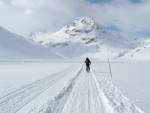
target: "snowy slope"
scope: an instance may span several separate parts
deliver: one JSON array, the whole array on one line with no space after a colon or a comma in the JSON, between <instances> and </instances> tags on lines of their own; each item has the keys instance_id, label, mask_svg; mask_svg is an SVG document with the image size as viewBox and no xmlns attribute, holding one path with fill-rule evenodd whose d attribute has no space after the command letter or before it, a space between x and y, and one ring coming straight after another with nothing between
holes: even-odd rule
<instances>
[{"instance_id":1,"label":"snowy slope","mask_svg":"<svg viewBox=\"0 0 150 113\"><path fill-rule=\"evenodd\" d=\"M81 18L77 17L71 25L68 25L64 27L58 31L53 33L45 33L39 32L41 33L32 34L30 37L30 39L41 44L41 45L54 51L58 54L65 57L84 57L88 55L89 56L99 58L104 58L108 57L109 54L111 54L111 57L116 57L136 47L136 45L132 43L132 44L127 40L121 36L119 35L115 35L109 32L99 25L95 23L93 19L85 17Z\"/></svg>"},{"instance_id":2,"label":"snowy slope","mask_svg":"<svg viewBox=\"0 0 150 113\"><path fill-rule=\"evenodd\" d=\"M150 39L144 39L146 40L142 40L138 47L137 47L134 49L130 51L124 55L124 58L128 59L137 60L150 60Z\"/></svg>"},{"instance_id":3,"label":"snowy slope","mask_svg":"<svg viewBox=\"0 0 150 113\"><path fill-rule=\"evenodd\" d=\"M23 58L21 59L28 58L55 58L53 57L58 58L57 55L54 54L47 49L42 47L42 46L39 45L27 40L20 36L16 34L12 33L1 27L0 28L0 59L15 59L20 58L18 59Z\"/></svg>"}]
</instances>

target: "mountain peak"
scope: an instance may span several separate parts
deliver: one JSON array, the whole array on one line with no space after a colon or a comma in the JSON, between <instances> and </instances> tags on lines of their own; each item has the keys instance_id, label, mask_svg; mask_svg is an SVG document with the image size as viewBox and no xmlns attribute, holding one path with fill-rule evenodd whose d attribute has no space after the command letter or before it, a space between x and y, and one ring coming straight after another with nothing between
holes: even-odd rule
<instances>
[{"instance_id":1,"label":"mountain peak","mask_svg":"<svg viewBox=\"0 0 150 113\"><path fill-rule=\"evenodd\" d=\"M32 37L31 39L36 42L40 43L43 46L50 49L50 50L55 51L61 55L61 56L68 57L84 56L85 54L87 55L92 53L93 54L97 57L105 55L107 56L106 53L113 52L113 53L112 57L116 56L121 52L123 52L128 50L133 47L132 46L129 42L122 37L121 36L117 36L113 34L97 24L96 23L93 19L86 17L77 17L71 25L68 25L64 27L60 30L54 33L44 33L33 36Z\"/></svg>"},{"instance_id":2,"label":"mountain peak","mask_svg":"<svg viewBox=\"0 0 150 113\"><path fill-rule=\"evenodd\" d=\"M88 33L92 31L97 28L98 28L98 24L97 26L93 19L86 17L77 17L74 21L70 26L67 26L66 33L69 34L74 35L80 33Z\"/></svg>"},{"instance_id":3,"label":"mountain peak","mask_svg":"<svg viewBox=\"0 0 150 113\"><path fill-rule=\"evenodd\" d=\"M90 24L88 25L93 24L95 23L93 19L86 17L77 17L74 22L74 23L78 23L79 25L79 23L86 24Z\"/></svg>"}]
</instances>

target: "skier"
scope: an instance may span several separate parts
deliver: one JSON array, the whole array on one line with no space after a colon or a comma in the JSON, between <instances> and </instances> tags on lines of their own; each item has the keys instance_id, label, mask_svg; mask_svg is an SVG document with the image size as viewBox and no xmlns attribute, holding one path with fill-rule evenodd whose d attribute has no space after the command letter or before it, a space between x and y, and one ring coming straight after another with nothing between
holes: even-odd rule
<instances>
[{"instance_id":1,"label":"skier","mask_svg":"<svg viewBox=\"0 0 150 113\"><path fill-rule=\"evenodd\" d=\"M91 61L90 61L88 57L87 57L85 61L86 65L86 71L89 72L90 70Z\"/></svg>"}]
</instances>

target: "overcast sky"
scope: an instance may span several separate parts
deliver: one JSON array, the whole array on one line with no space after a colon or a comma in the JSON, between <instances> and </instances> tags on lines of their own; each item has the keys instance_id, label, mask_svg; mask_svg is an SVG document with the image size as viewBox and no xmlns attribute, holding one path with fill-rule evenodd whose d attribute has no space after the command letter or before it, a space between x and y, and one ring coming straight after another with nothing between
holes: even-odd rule
<instances>
[{"instance_id":1,"label":"overcast sky","mask_svg":"<svg viewBox=\"0 0 150 113\"><path fill-rule=\"evenodd\" d=\"M150 0L0 0L0 26L4 27L12 32L25 36L26 36L31 32L33 32L41 30L54 31L58 30L65 25L70 23L77 17L81 17L85 16L93 18L96 22L111 30L116 31L129 33L140 33L146 35L150 35Z\"/></svg>"}]
</instances>

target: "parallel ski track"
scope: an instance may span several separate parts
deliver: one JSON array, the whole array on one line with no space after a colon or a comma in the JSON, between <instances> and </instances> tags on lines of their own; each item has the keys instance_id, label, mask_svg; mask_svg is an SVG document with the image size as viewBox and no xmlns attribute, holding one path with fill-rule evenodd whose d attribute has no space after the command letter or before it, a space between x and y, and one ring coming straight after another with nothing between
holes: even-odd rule
<instances>
[{"instance_id":1,"label":"parallel ski track","mask_svg":"<svg viewBox=\"0 0 150 113\"><path fill-rule=\"evenodd\" d=\"M29 110L29 112L27 113L61 113L66 103L66 100L67 102L69 96L72 91L73 88L76 83L76 81L78 81L80 75L83 71L83 67L84 69L83 65L82 67L77 73L75 77L70 80L69 81L67 85L62 89L60 91L54 98L54 99L51 100L51 99L46 102L48 103L46 103L39 108L34 107L34 109Z\"/></svg>"},{"instance_id":2,"label":"parallel ski track","mask_svg":"<svg viewBox=\"0 0 150 113\"><path fill-rule=\"evenodd\" d=\"M24 106L35 98L46 90L50 87L56 83L64 77L68 75L68 74L72 72L77 65L73 65L66 69L55 74L49 76L43 79L37 81L28 85L21 87L18 89L9 93L4 96L0 98L0 113L14 113L16 112Z\"/></svg>"},{"instance_id":3,"label":"parallel ski track","mask_svg":"<svg viewBox=\"0 0 150 113\"><path fill-rule=\"evenodd\" d=\"M64 106L62 110L59 112L57 113L74 113L74 111L78 112L76 111L79 110L77 104L78 106L79 100L78 99L78 95L81 95L80 89L82 88L85 81L83 81L83 76L84 78L83 74L84 75L83 73L85 72L85 67L84 67L81 72L79 77L74 86L70 92L69 96L66 98L66 102L61 104L65 104L62 106ZM73 108L76 110L71 109ZM79 90L76 90L77 89Z\"/></svg>"},{"instance_id":4,"label":"parallel ski track","mask_svg":"<svg viewBox=\"0 0 150 113\"><path fill-rule=\"evenodd\" d=\"M76 76L76 77L70 80L67 86L64 87L60 92L54 99L54 100L49 101L46 103L40 108L36 108L29 111L29 113L107 113L103 104L100 93L97 91L100 91L96 88L98 88L93 76L92 73L87 73L85 69L85 66L83 66Z\"/></svg>"},{"instance_id":5,"label":"parallel ski track","mask_svg":"<svg viewBox=\"0 0 150 113\"><path fill-rule=\"evenodd\" d=\"M29 110L29 112L27 113L145 113L142 111L136 106L130 100L123 96L113 84L105 78L102 74L98 73L92 68L90 73L86 72L85 66L84 64L81 68L74 77L75 78L70 79L67 85L66 84L55 97L55 98L51 100L51 99L46 102L43 106L38 107L38 106L33 109ZM40 80L33 83L20 88L0 98L0 113L14 113L16 112L43 92L56 83L61 79L66 76L73 71L76 66L76 65L68 68L64 70L50 76Z\"/></svg>"},{"instance_id":6,"label":"parallel ski track","mask_svg":"<svg viewBox=\"0 0 150 113\"><path fill-rule=\"evenodd\" d=\"M38 107L29 111L28 113L144 113L136 106L129 100L122 95L113 84L103 77L103 75L97 74L92 68L90 73L86 73L85 66L83 66L76 76L70 80L67 86L63 86L65 87L60 91L58 95L56 95L54 99L49 101L39 108Z\"/></svg>"}]
</instances>

